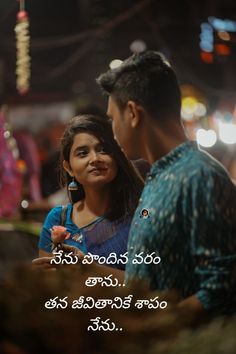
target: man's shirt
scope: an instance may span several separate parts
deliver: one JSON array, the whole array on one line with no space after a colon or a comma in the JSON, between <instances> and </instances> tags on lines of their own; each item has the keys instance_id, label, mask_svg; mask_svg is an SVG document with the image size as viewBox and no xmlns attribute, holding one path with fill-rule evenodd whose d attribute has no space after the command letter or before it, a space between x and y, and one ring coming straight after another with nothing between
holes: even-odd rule
<instances>
[{"instance_id":1,"label":"man's shirt","mask_svg":"<svg viewBox=\"0 0 236 354\"><path fill-rule=\"evenodd\" d=\"M204 152L199 150L194 142L185 142L160 160L154 163L146 180L146 184L141 197L140 202L133 219L129 236L128 251L129 260L126 269L126 283L133 278L138 278L147 282L151 289L167 290L176 289L183 299L195 294L205 309L217 313L230 313L235 311L236 271L236 189L224 168L214 159ZM162 261L158 264L132 264L136 254L142 254L143 257L154 252ZM142 209L147 209L149 213L148 217L142 217Z\"/></svg>"}]
</instances>

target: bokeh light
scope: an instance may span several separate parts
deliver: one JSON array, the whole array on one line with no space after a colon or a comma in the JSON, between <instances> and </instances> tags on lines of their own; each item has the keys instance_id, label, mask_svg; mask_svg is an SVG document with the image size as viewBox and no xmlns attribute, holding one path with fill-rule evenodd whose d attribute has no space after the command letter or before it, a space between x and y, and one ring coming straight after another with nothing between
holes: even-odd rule
<instances>
[{"instance_id":1,"label":"bokeh light","mask_svg":"<svg viewBox=\"0 0 236 354\"><path fill-rule=\"evenodd\" d=\"M187 96L182 99L182 103L181 114L182 119L186 121L190 121L197 118L205 116L207 111L205 104L204 105L201 101L200 103L197 98L193 96Z\"/></svg>"},{"instance_id":2,"label":"bokeh light","mask_svg":"<svg viewBox=\"0 0 236 354\"><path fill-rule=\"evenodd\" d=\"M119 59L115 59L111 61L109 65L110 69L115 69L119 67L123 62L123 61Z\"/></svg>"},{"instance_id":3,"label":"bokeh light","mask_svg":"<svg viewBox=\"0 0 236 354\"><path fill-rule=\"evenodd\" d=\"M211 130L199 129L198 129L196 133L196 137L197 141L198 144L204 147L211 147L215 144L217 140L217 136L215 131L210 129Z\"/></svg>"},{"instance_id":4,"label":"bokeh light","mask_svg":"<svg viewBox=\"0 0 236 354\"><path fill-rule=\"evenodd\" d=\"M225 31L218 31L218 32L217 34L220 39L225 41L229 41L230 39L231 38L229 33Z\"/></svg>"},{"instance_id":5,"label":"bokeh light","mask_svg":"<svg viewBox=\"0 0 236 354\"><path fill-rule=\"evenodd\" d=\"M235 144L236 142L236 124L230 123L225 123L219 122L219 136L221 140L222 141L227 144Z\"/></svg>"},{"instance_id":6,"label":"bokeh light","mask_svg":"<svg viewBox=\"0 0 236 354\"><path fill-rule=\"evenodd\" d=\"M22 200L21 205L21 207L25 209L28 208L29 204L30 203L26 200Z\"/></svg>"},{"instance_id":7,"label":"bokeh light","mask_svg":"<svg viewBox=\"0 0 236 354\"><path fill-rule=\"evenodd\" d=\"M130 49L132 53L140 53L146 50L147 48L147 46L145 42L141 39L138 39L134 41L130 44Z\"/></svg>"}]
</instances>

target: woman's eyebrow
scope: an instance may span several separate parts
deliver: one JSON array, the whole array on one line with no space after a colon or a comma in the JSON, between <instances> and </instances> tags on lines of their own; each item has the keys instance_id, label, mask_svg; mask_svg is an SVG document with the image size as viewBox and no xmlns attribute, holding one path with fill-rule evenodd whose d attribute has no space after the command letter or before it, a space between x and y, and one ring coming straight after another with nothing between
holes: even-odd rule
<instances>
[{"instance_id":1,"label":"woman's eyebrow","mask_svg":"<svg viewBox=\"0 0 236 354\"><path fill-rule=\"evenodd\" d=\"M76 149L85 149L89 147L86 145L79 145L81 146L77 146Z\"/></svg>"},{"instance_id":2,"label":"woman's eyebrow","mask_svg":"<svg viewBox=\"0 0 236 354\"><path fill-rule=\"evenodd\" d=\"M75 153L79 151L88 149L88 146L84 145L80 145L82 146L78 146L74 149L73 153Z\"/></svg>"},{"instance_id":3,"label":"woman's eyebrow","mask_svg":"<svg viewBox=\"0 0 236 354\"><path fill-rule=\"evenodd\" d=\"M77 151L86 150L90 148L89 146L85 145L80 145L82 146L77 146L74 151L75 154ZM95 143L94 146L95 148L103 146L103 143L99 142Z\"/></svg>"}]
</instances>

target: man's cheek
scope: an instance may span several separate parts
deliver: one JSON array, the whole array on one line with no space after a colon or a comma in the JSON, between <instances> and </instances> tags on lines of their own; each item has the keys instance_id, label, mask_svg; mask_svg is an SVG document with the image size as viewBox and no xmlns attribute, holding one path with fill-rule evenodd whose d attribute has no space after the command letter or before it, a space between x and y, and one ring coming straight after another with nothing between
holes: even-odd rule
<instances>
[{"instance_id":1,"label":"man's cheek","mask_svg":"<svg viewBox=\"0 0 236 354\"><path fill-rule=\"evenodd\" d=\"M118 143L119 145L119 132L114 122L113 121L112 126L114 137L114 138Z\"/></svg>"}]
</instances>

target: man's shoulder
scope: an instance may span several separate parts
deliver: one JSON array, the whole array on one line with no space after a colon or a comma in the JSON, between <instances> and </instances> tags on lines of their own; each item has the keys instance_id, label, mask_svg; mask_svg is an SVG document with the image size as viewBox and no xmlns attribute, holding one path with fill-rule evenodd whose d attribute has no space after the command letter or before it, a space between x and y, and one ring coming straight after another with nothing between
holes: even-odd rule
<instances>
[{"instance_id":1,"label":"man's shoulder","mask_svg":"<svg viewBox=\"0 0 236 354\"><path fill-rule=\"evenodd\" d=\"M226 170L222 164L214 158L208 153L202 150L198 149L193 149L187 153L184 157L177 162L178 167L175 169L181 171L185 177L185 179L188 178L192 179L212 177L221 179L230 180L229 176Z\"/></svg>"}]
</instances>

